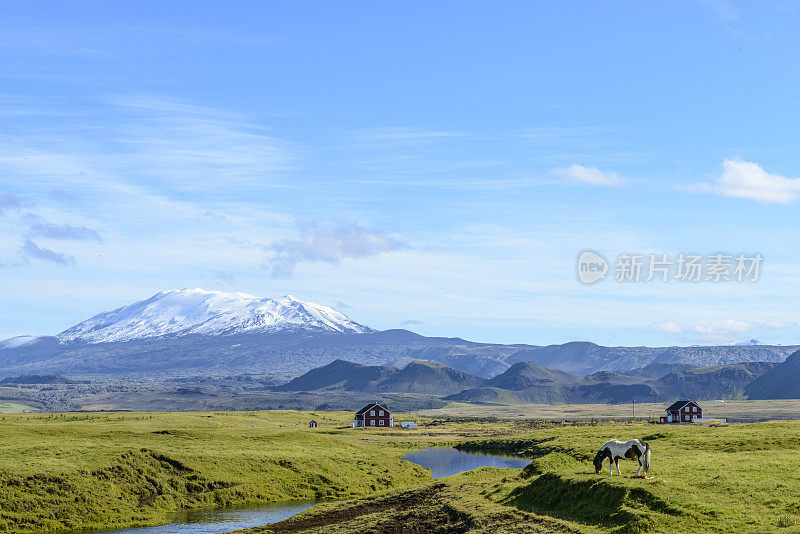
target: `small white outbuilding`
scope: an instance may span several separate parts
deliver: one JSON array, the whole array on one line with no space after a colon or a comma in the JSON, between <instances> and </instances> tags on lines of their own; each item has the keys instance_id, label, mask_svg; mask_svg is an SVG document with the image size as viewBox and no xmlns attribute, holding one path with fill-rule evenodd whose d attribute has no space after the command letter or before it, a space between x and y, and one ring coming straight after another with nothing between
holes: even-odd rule
<instances>
[{"instance_id":1,"label":"small white outbuilding","mask_svg":"<svg viewBox=\"0 0 800 534\"><path fill-rule=\"evenodd\" d=\"M401 423L401 427L407 429L417 429L418 427L416 423L414 422L408 421L404 421Z\"/></svg>"}]
</instances>

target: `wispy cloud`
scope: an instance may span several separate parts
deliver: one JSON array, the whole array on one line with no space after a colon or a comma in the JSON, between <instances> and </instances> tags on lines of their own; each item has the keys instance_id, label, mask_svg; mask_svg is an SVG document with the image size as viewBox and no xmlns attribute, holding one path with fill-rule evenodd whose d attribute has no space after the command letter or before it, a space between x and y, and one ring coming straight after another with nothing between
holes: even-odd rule
<instances>
[{"instance_id":1,"label":"wispy cloud","mask_svg":"<svg viewBox=\"0 0 800 534\"><path fill-rule=\"evenodd\" d=\"M427 129L411 128L373 128L358 133L355 137L357 141L376 142L409 142L430 141L451 138L456 138L468 136L468 134L459 132Z\"/></svg>"},{"instance_id":2,"label":"wispy cloud","mask_svg":"<svg viewBox=\"0 0 800 534\"><path fill-rule=\"evenodd\" d=\"M733 37L744 39L750 41L756 40L752 36L744 32L740 26L740 14L738 9L733 3L722 0L694 0L699 4L706 7L709 11L713 20L719 24Z\"/></svg>"},{"instance_id":3,"label":"wispy cloud","mask_svg":"<svg viewBox=\"0 0 800 534\"><path fill-rule=\"evenodd\" d=\"M297 265L304 262L322 262L334 264L348 258L358 259L376 255L385 252L404 248L406 244L378 230L371 230L354 223L345 223L330 227L323 226L318 223L306 223L299 227L301 235L298 239L283 239L261 247L269 254L265 262L274 277L285 277L291 275Z\"/></svg>"},{"instance_id":4,"label":"wispy cloud","mask_svg":"<svg viewBox=\"0 0 800 534\"><path fill-rule=\"evenodd\" d=\"M622 185L624 181L616 172L599 170L599 168L586 166L578 164L574 164L564 167L560 167L550 170L553 175L564 180L581 182L595 185L612 186Z\"/></svg>"},{"instance_id":5,"label":"wispy cloud","mask_svg":"<svg viewBox=\"0 0 800 534\"><path fill-rule=\"evenodd\" d=\"M769 173L756 163L738 160L724 160L723 165L723 173L714 184L700 184L697 189L703 191L710 192L727 197L740 198L767 203L790 203L800 199L800 178L788 178L778 174Z\"/></svg>"},{"instance_id":6,"label":"wispy cloud","mask_svg":"<svg viewBox=\"0 0 800 534\"><path fill-rule=\"evenodd\" d=\"M48 222L35 215L31 215L26 218L30 224L29 231L30 236L40 237L49 239L64 240L93 241L101 242L102 239L98 231L84 226L75 226L68 224L56 224Z\"/></svg>"},{"instance_id":7,"label":"wispy cloud","mask_svg":"<svg viewBox=\"0 0 800 534\"><path fill-rule=\"evenodd\" d=\"M24 259L35 259L62 265L70 265L74 264L74 259L69 255L51 250L41 246L30 240L26 240L23 244L21 251Z\"/></svg>"},{"instance_id":8,"label":"wispy cloud","mask_svg":"<svg viewBox=\"0 0 800 534\"><path fill-rule=\"evenodd\" d=\"M111 134L121 151L128 153L127 164L136 164L145 175L156 175L187 187L193 187L199 179L204 183L223 180L229 185L246 184L270 185L270 179L276 172L288 170L291 166L291 152L285 142L268 134L263 128L234 113L159 97L129 95L110 100L116 106L128 109L130 118L126 124L117 126Z\"/></svg>"},{"instance_id":9,"label":"wispy cloud","mask_svg":"<svg viewBox=\"0 0 800 534\"><path fill-rule=\"evenodd\" d=\"M163 191L164 183L173 198L185 198L188 191L231 190L236 187L254 189L289 187L290 183L281 180L280 173L293 167L294 153L288 143L270 134L268 128L248 117L224 110L195 105L166 97L133 94L105 98L102 115L91 109L81 118L79 129L73 129L69 110L53 109L62 115L45 124L30 117L32 125L11 138L13 142L0 144L0 167L50 189L58 188L59 201L67 196L82 199L85 195L131 187ZM59 124L61 129L54 128L48 124Z\"/></svg>"},{"instance_id":10,"label":"wispy cloud","mask_svg":"<svg viewBox=\"0 0 800 534\"><path fill-rule=\"evenodd\" d=\"M21 199L15 195L8 193L0 193L0 215L7 211L16 210L20 209L22 205Z\"/></svg>"},{"instance_id":11,"label":"wispy cloud","mask_svg":"<svg viewBox=\"0 0 800 534\"><path fill-rule=\"evenodd\" d=\"M738 9L731 3L721 0L694 0L698 3L708 8L714 17L718 22L727 26L732 24L738 22L740 17Z\"/></svg>"}]
</instances>

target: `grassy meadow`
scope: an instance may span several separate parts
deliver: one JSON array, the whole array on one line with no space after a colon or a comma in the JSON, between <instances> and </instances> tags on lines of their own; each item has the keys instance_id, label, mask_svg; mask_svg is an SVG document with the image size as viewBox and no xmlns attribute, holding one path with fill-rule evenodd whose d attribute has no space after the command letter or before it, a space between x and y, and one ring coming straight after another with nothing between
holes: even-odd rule
<instances>
[{"instance_id":1,"label":"grassy meadow","mask_svg":"<svg viewBox=\"0 0 800 534\"><path fill-rule=\"evenodd\" d=\"M198 413L175 412L171 413L87 413L4 415L0 418L0 531L35 532L167 523L175 509L294 499L335 499L361 495L396 487L405 487L426 480L426 472L399 460L403 444L378 447L373 442L356 437L350 429L343 429L351 414L317 414L320 428L308 429L309 414L300 412L220 412Z\"/></svg>"},{"instance_id":2,"label":"grassy meadow","mask_svg":"<svg viewBox=\"0 0 800 534\"><path fill-rule=\"evenodd\" d=\"M337 499L284 522L252 532L601 532L800 532L800 422L672 426L637 423L568 424L552 422L449 419L415 415L407 416L420 424L419 430L383 429L349 429L350 412L324 412L313 416L321 426L308 429L309 412L246 412L7 414L0 416L0 532L38 532L109 528L169 522L176 509L299 499ZM470 450L517 454L533 459L525 470L487 468L432 482L428 471L398 459L410 449L444 444ZM595 475L588 460L607 439L645 438L653 446L652 480ZM634 474L635 462L622 463L623 474Z\"/></svg>"},{"instance_id":3,"label":"grassy meadow","mask_svg":"<svg viewBox=\"0 0 800 534\"><path fill-rule=\"evenodd\" d=\"M522 420L537 419L565 421L572 421L592 419L603 420L628 420L633 415L632 404L477 404L458 402L452 402L441 408L420 410L415 413L431 417L474 418L491 418L511 420ZM706 418L721 418L735 423L777 420L800 420L800 399L778 399L776 400L740 400L706 401L700 403ZM636 417L645 419L658 417L664 414L665 403L636 403Z\"/></svg>"},{"instance_id":4,"label":"grassy meadow","mask_svg":"<svg viewBox=\"0 0 800 534\"><path fill-rule=\"evenodd\" d=\"M525 470L485 468L436 482L419 489L389 492L379 498L379 506L370 498L320 506L282 523L248 531L252 533L285 532L355 533L362 532L602 532L798 532L800 523L800 422L781 422L734 425L692 425L676 426L617 423L544 426L516 437L463 442L458 448L477 451L520 454L534 459ZM653 450L652 480L608 476L607 466L600 475L595 475L589 461L596 449L609 438L627 439L638 436L650 442ZM634 475L637 463L621 462L622 475ZM403 530L402 525L421 525L419 530Z\"/></svg>"}]
</instances>

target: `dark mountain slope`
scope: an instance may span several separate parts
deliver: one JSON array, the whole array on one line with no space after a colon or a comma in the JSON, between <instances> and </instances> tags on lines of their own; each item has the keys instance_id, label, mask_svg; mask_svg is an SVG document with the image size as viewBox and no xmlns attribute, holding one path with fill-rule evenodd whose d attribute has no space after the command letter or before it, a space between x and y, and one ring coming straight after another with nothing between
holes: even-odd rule
<instances>
[{"instance_id":1,"label":"dark mountain slope","mask_svg":"<svg viewBox=\"0 0 800 534\"><path fill-rule=\"evenodd\" d=\"M606 372L600 372L580 378L560 372L549 370L531 362L516 364L504 373L487 382L485 387L463 391L445 399L472 402L505 402L499 399L518 399L522 402L541 403L613 403L646 402L664 402L678 398L705 400L738 396L749 383L773 369L777 364L765 362L750 362L732 365L697 368L675 372L659 379L647 379Z\"/></svg>"},{"instance_id":2,"label":"dark mountain slope","mask_svg":"<svg viewBox=\"0 0 800 534\"><path fill-rule=\"evenodd\" d=\"M483 385L487 380L437 363L422 361L411 362L401 370L386 366L367 366L342 360L337 360L327 365L312 370L292 380L286 384L272 388L277 391L298 391L335 390L368 393L380 392L385 393L418 393L434 395L446 395Z\"/></svg>"},{"instance_id":3,"label":"dark mountain slope","mask_svg":"<svg viewBox=\"0 0 800 534\"><path fill-rule=\"evenodd\" d=\"M562 386L574 383L578 380L578 377L566 372L546 368L534 362L520 362L512 365L509 369L488 381L487 386L500 388L514 391L527 389L533 387L547 387Z\"/></svg>"},{"instance_id":4,"label":"dark mountain slope","mask_svg":"<svg viewBox=\"0 0 800 534\"><path fill-rule=\"evenodd\" d=\"M438 363L423 361L416 361L410 363L400 371L388 377L377 385L380 391L398 393L420 393L440 395L447 395L483 385L488 380Z\"/></svg>"},{"instance_id":5,"label":"dark mountain slope","mask_svg":"<svg viewBox=\"0 0 800 534\"><path fill-rule=\"evenodd\" d=\"M800 399L800 350L788 357L786 361L778 365L749 384L743 389L750 399Z\"/></svg>"},{"instance_id":6,"label":"dark mountain slope","mask_svg":"<svg viewBox=\"0 0 800 534\"><path fill-rule=\"evenodd\" d=\"M458 393L444 397L444 400L462 402L484 404L517 404L530 401L524 400L517 396L516 392L499 388L489 387L480 387L462 391Z\"/></svg>"},{"instance_id":7,"label":"dark mountain slope","mask_svg":"<svg viewBox=\"0 0 800 534\"><path fill-rule=\"evenodd\" d=\"M705 400L735 396L741 394L750 383L772 370L777 364L765 362L748 362L738 364L697 368L673 373L654 381L647 381L658 391L660 400L668 400L682 398Z\"/></svg>"},{"instance_id":8,"label":"dark mountain slope","mask_svg":"<svg viewBox=\"0 0 800 534\"><path fill-rule=\"evenodd\" d=\"M697 365L682 363L656 363L654 362L646 366L621 373L629 376L653 379L661 378L674 372L686 370L698 367Z\"/></svg>"},{"instance_id":9,"label":"dark mountain slope","mask_svg":"<svg viewBox=\"0 0 800 534\"><path fill-rule=\"evenodd\" d=\"M309 371L285 384L274 388L277 391L306 391L332 389L359 392L370 392L377 391L377 385L393 375L399 372L396 368L385 366L367 366L338 359L329 364Z\"/></svg>"},{"instance_id":10,"label":"dark mountain slope","mask_svg":"<svg viewBox=\"0 0 800 534\"><path fill-rule=\"evenodd\" d=\"M579 379L581 385L607 384L612 385L628 385L642 382L641 378L605 371L601 371L583 377Z\"/></svg>"}]
</instances>

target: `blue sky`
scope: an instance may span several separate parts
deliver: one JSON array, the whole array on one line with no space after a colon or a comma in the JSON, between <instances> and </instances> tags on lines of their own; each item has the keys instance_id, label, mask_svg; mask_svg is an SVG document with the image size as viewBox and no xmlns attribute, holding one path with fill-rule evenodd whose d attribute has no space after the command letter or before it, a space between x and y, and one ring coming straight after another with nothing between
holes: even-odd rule
<instances>
[{"instance_id":1,"label":"blue sky","mask_svg":"<svg viewBox=\"0 0 800 534\"><path fill-rule=\"evenodd\" d=\"M286 294L336 307L366 325L486 341L546 344L581 339L610 345L724 343L754 338L773 343L796 343L800 337L797 231L800 188L797 134L800 76L800 10L790 3L722 2L349 2L9 2L0 7L0 337L55 333L95 313L146 298L163 289L199 287L274 296ZM577 282L575 260L583 249L597 250L613 263L619 253L760 253L764 258L760 279L755 283L603 282L587 287Z\"/></svg>"}]
</instances>

